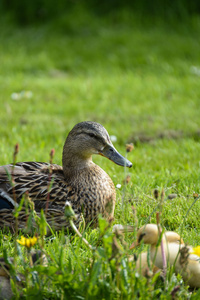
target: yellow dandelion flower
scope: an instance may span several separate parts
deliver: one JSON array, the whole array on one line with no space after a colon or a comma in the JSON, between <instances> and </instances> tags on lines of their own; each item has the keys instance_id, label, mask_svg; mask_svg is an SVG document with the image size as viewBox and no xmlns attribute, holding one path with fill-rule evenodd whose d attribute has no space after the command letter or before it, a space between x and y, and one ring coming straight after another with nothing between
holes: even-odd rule
<instances>
[{"instance_id":1,"label":"yellow dandelion flower","mask_svg":"<svg viewBox=\"0 0 200 300\"><path fill-rule=\"evenodd\" d=\"M192 250L191 254L196 254L194 255L200 256L200 246L196 246L198 247L194 247Z\"/></svg>"},{"instance_id":2,"label":"yellow dandelion flower","mask_svg":"<svg viewBox=\"0 0 200 300\"><path fill-rule=\"evenodd\" d=\"M23 236L21 236L21 240L17 240L17 242L23 246L27 247L28 248L29 248L35 245L37 241L37 237L34 236L33 238L29 237L31 238L26 238Z\"/></svg>"},{"instance_id":3,"label":"yellow dandelion flower","mask_svg":"<svg viewBox=\"0 0 200 300\"><path fill-rule=\"evenodd\" d=\"M21 236L21 240L18 240L17 238L17 242L22 245L25 246L25 237L23 236Z\"/></svg>"}]
</instances>

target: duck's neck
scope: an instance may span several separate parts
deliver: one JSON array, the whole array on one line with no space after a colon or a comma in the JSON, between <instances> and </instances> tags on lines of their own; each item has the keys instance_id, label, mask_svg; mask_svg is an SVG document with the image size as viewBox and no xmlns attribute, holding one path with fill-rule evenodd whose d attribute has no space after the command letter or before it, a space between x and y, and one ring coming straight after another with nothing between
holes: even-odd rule
<instances>
[{"instance_id":1,"label":"duck's neck","mask_svg":"<svg viewBox=\"0 0 200 300\"><path fill-rule=\"evenodd\" d=\"M80 171L84 169L90 169L94 167L95 165L92 160L92 156L88 157L74 156L75 155L70 156L69 152L67 156L63 155L63 162L62 160L64 176L66 178L71 178Z\"/></svg>"}]
</instances>

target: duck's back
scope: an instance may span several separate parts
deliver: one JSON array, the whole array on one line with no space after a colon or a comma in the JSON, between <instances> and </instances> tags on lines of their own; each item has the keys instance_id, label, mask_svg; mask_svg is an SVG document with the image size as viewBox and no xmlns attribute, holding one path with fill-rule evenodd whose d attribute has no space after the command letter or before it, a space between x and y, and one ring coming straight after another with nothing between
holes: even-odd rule
<instances>
[{"instance_id":1,"label":"duck's back","mask_svg":"<svg viewBox=\"0 0 200 300\"><path fill-rule=\"evenodd\" d=\"M35 162L24 162L22 163L17 163L13 168L13 165L6 165L0 167L0 188L8 194L15 202L19 203L23 195L27 192L29 197L35 202L35 208L43 208L47 199L47 195L52 182L54 181L51 191L51 195L53 196L54 186L56 186L57 195L61 197L60 193L62 182L64 185L64 179L62 167L58 165L54 164L51 165L47 163ZM4 208L3 206L2 195L0 203L0 209ZM10 202L10 208L14 208L15 203Z\"/></svg>"},{"instance_id":2,"label":"duck's back","mask_svg":"<svg viewBox=\"0 0 200 300\"><path fill-rule=\"evenodd\" d=\"M34 162L25 162L21 163L17 163L14 167L10 165L0 167L0 214L6 215L11 210L18 205L25 192L34 203L36 212L42 209L48 210L48 216L57 216L58 222L59 224L59 218L64 218L64 209L66 200L70 202L75 213L79 215L83 213L86 223L89 223L97 219L98 214L101 214L106 217L113 216L115 204L115 190L113 182L107 174L98 166L94 164L90 169L83 169L76 172L68 179L64 178L63 170L61 166L53 164Z\"/></svg>"}]
</instances>

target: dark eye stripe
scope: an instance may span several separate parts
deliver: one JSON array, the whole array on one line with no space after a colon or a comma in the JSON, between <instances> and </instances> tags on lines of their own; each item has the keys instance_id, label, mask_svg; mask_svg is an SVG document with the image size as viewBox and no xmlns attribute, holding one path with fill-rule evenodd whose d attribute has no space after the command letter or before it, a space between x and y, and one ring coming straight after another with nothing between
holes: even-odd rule
<instances>
[{"instance_id":1,"label":"dark eye stripe","mask_svg":"<svg viewBox=\"0 0 200 300\"><path fill-rule=\"evenodd\" d=\"M143 233L139 236L138 241L139 244L145 235L145 233Z\"/></svg>"},{"instance_id":2,"label":"dark eye stripe","mask_svg":"<svg viewBox=\"0 0 200 300\"><path fill-rule=\"evenodd\" d=\"M106 144L104 139L102 137L94 135L94 138L103 144L103 145Z\"/></svg>"},{"instance_id":3,"label":"dark eye stripe","mask_svg":"<svg viewBox=\"0 0 200 300\"><path fill-rule=\"evenodd\" d=\"M93 133L88 133L89 136L94 138L98 137Z\"/></svg>"},{"instance_id":4,"label":"dark eye stripe","mask_svg":"<svg viewBox=\"0 0 200 300\"><path fill-rule=\"evenodd\" d=\"M84 134L89 136L97 140L103 144L104 146L106 144L104 139L102 137L91 132L80 132L76 135L79 135Z\"/></svg>"}]
</instances>

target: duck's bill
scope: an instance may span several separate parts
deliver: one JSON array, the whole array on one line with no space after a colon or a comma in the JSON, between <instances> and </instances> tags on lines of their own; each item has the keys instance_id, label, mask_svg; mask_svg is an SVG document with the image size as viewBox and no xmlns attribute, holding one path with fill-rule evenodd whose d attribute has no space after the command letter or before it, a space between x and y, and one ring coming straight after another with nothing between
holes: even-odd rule
<instances>
[{"instance_id":1,"label":"duck's bill","mask_svg":"<svg viewBox=\"0 0 200 300\"><path fill-rule=\"evenodd\" d=\"M112 145L109 145L105 147L99 154L106 157L118 165L123 166L130 167L128 168L132 167L132 163L120 154Z\"/></svg>"},{"instance_id":2,"label":"duck's bill","mask_svg":"<svg viewBox=\"0 0 200 300\"><path fill-rule=\"evenodd\" d=\"M138 242L133 242L129 249L131 250L137 247L139 244Z\"/></svg>"}]
</instances>

